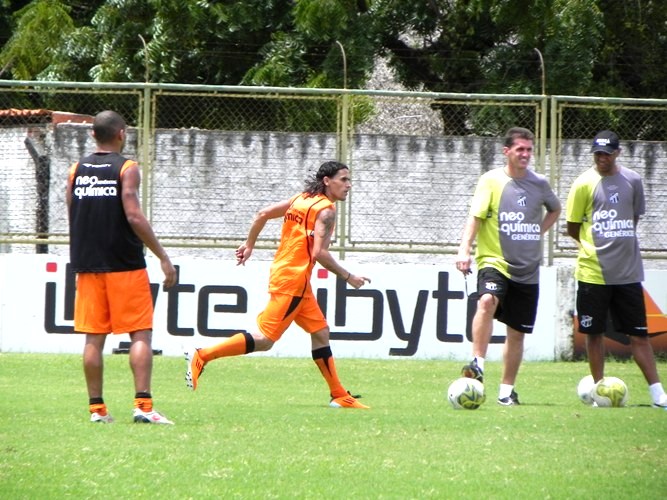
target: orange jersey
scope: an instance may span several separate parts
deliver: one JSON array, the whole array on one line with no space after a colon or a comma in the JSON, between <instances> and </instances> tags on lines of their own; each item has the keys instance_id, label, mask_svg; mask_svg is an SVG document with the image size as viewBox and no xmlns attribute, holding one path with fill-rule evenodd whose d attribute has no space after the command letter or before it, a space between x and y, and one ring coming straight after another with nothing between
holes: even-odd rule
<instances>
[{"instance_id":1,"label":"orange jersey","mask_svg":"<svg viewBox=\"0 0 667 500\"><path fill-rule=\"evenodd\" d=\"M285 215L282 229L280 245L275 255L270 274L269 289L270 293L281 293L296 296L301 296L311 291L310 284L311 275L315 262L312 256L315 223L320 210L336 207L325 195L308 196L305 192L292 197L290 206Z\"/></svg>"}]
</instances>

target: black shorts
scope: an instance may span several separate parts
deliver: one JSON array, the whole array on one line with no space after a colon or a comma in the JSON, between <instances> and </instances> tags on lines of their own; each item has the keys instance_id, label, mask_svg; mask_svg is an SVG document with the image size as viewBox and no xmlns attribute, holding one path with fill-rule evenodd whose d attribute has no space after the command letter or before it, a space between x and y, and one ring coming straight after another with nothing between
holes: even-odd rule
<instances>
[{"instance_id":1,"label":"black shorts","mask_svg":"<svg viewBox=\"0 0 667 500\"><path fill-rule=\"evenodd\" d=\"M493 318L522 333L532 333L536 317L539 294L539 285L520 283L509 279L496 269L488 267L479 269L477 279L477 292L479 296L488 293L496 297L500 301Z\"/></svg>"},{"instance_id":2,"label":"black shorts","mask_svg":"<svg viewBox=\"0 0 667 500\"><path fill-rule=\"evenodd\" d=\"M638 336L647 336L648 332L642 283L615 285L592 284L579 281L576 301L579 324L579 332L583 334L601 334L607 331L607 320L610 314L616 330L627 335Z\"/></svg>"}]
</instances>

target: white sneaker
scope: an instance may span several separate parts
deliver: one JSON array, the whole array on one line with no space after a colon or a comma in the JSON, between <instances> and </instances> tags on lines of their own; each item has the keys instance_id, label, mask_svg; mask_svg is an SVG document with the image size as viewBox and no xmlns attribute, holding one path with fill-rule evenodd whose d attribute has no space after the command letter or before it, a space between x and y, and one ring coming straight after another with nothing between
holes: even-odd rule
<instances>
[{"instance_id":1,"label":"white sneaker","mask_svg":"<svg viewBox=\"0 0 667 500\"><path fill-rule=\"evenodd\" d=\"M658 401L653 403L653 407L658 408L667 409L667 393L663 393L659 398Z\"/></svg>"},{"instance_id":2,"label":"white sneaker","mask_svg":"<svg viewBox=\"0 0 667 500\"><path fill-rule=\"evenodd\" d=\"M187 366L185 378L187 387L194 391L197 387L198 379L203 371L205 363L204 362L199 354L199 349L193 348L185 351L185 358Z\"/></svg>"},{"instance_id":3,"label":"white sneaker","mask_svg":"<svg viewBox=\"0 0 667 500\"><path fill-rule=\"evenodd\" d=\"M114 422L114 418L109 414L105 415L102 415L96 412L90 414L90 422L110 423Z\"/></svg>"},{"instance_id":4,"label":"white sneaker","mask_svg":"<svg viewBox=\"0 0 667 500\"><path fill-rule=\"evenodd\" d=\"M156 411L145 412L138 408L135 408L133 412L133 419L135 423L163 424L173 425L173 422L161 414Z\"/></svg>"}]
</instances>

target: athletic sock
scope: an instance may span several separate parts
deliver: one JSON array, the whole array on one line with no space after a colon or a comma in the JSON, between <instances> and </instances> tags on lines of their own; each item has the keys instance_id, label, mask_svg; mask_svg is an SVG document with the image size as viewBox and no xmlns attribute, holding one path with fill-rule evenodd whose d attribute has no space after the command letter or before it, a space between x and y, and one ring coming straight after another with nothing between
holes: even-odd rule
<instances>
[{"instance_id":1,"label":"athletic sock","mask_svg":"<svg viewBox=\"0 0 667 500\"><path fill-rule=\"evenodd\" d=\"M514 387L513 385L504 384L500 384L499 389L499 399L504 399L502 398L510 397L512 391Z\"/></svg>"},{"instance_id":2,"label":"athletic sock","mask_svg":"<svg viewBox=\"0 0 667 500\"><path fill-rule=\"evenodd\" d=\"M330 393L332 398L336 398L346 396L347 392L342 385L338 377L332 353L330 346L326 346L312 351L312 357L329 387Z\"/></svg>"},{"instance_id":3,"label":"athletic sock","mask_svg":"<svg viewBox=\"0 0 667 500\"><path fill-rule=\"evenodd\" d=\"M236 334L224 341L208 348L202 348L198 350L200 358L206 363L212 360L222 357L226 357L242 355L254 352L255 347L255 343L251 334L246 332Z\"/></svg>"},{"instance_id":4,"label":"athletic sock","mask_svg":"<svg viewBox=\"0 0 667 500\"><path fill-rule=\"evenodd\" d=\"M153 407L151 394L146 392L136 392L134 400L134 408L137 408L144 412L148 413L152 411Z\"/></svg>"},{"instance_id":5,"label":"athletic sock","mask_svg":"<svg viewBox=\"0 0 667 500\"><path fill-rule=\"evenodd\" d=\"M485 359L482 357L477 356L473 359L477 361L477 366L483 371L484 371L484 367Z\"/></svg>"},{"instance_id":6,"label":"athletic sock","mask_svg":"<svg viewBox=\"0 0 667 500\"><path fill-rule=\"evenodd\" d=\"M664 389L661 383L657 382L649 386L649 388L650 394L654 403L657 403L660 399L661 395L665 393Z\"/></svg>"},{"instance_id":7,"label":"athletic sock","mask_svg":"<svg viewBox=\"0 0 667 500\"><path fill-rule=\"evenodd\" d=\"M106 416L108 412L107 408L102 398L89 398L89 411L91 414L96 413L102 416Z\"/></svg>"}]
</instances>

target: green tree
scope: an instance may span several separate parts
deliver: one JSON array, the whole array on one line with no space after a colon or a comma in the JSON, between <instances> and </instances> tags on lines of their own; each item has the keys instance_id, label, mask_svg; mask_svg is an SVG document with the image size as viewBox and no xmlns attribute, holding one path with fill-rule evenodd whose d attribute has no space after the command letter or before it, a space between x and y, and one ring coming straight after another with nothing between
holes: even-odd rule
<instances>
[{"instance_id":1,"label":"green tree","mask_svg":"<svg viewBox=\"0 0 667 500\"><path fill-rule=\"evenodd\" d=\"M8 68L14 78L28 80L32 79L55 58L59 48L67 37L74 29L74 25L69 13L70 8L59 0L37 0L29 3L15 12L16 26L0 54L0 66L5 72Z\"/></svg>"},{"instance_id":2,"label":"green tree","mask_svg":"<svg viewBox=\"0 0 667 500\"><path fill-rule=\"evenodd\" d=\"M86 81L138 81L298 87L364 87L379 55L386 57L398 80L408 88L442 92L559 94L667 98L667 65L663 64L667 48L667 8L653 0L622 2L615 0L275 0L42 0L22 1L0 0L13 14L0 16L0 24L10 25L12 34L0 51L0 68L5 78ZM475 122L467 111L445 125L450 133L465 133ZM498 117L498 128L505 121L516 121L517 116Z\"/></svg>"},{"instance_id":3,"label":"green tree","mask_svg":"<svg viewBox=\"0 0 667 500\"><path fill-rule=\"evenodd\" d=\"M11 36L14 24L14 16L15 12L21 9L31 1L29 0L0 0L0 51L7 43ZM0 78L3 78L4 68L0 64Z\"/></svg>"},{"instance_id":4,"label":"green tree","mask_svg":"<svg viewBox=\"0 0 667 500\"><path fill-rule=\"evenodd\" d=\"M293 23L273 32L270 42L261 49L262 57L245 75L243 83L253 85L326 87L337 88L363 86L371 73L377 49L372 36L373 17L365 0L301 0L296 2L291 12Z\"/></svg>"},{"instance_id":5,"label":"green tree","mask_svg":"<svg viewBox=\"0 0 667 500\"><path fill-rule=\"evenodd\" d=\"M273 32L289 22L290 0L200 1L164 0L100 0L89 2L58 0L34 0L13 14L13 36L0 52L0 63L8 68L14 78L81 81L145 81L191 83L214 84L238 84L248 70L262 58L260 50L269 41Z\"/></svg>"},{"instance_id":6,"label":"green tree","mask_svg":"<svg viewBox=\"0 0 667 500\"><path fill-rule=\"evenodd\" d=\"M459 92L542 93L542 73L539 55L543 54L546 71L546 90L557 94L567 89L574 93L582 92L590 82L595 56L602 41L603 19L595 0L544 0L540 1L510 0L501 1L477 0L454 2L443 0L420 0L408 3L389 0L378 0L372 4L377 25L376 31L382 54L387 56L403 82L410 88L423 88L434 91Z\"/></svg>"},{"instance_id":7,"label":"green tree","mask_svg":"<svg viewBox=\"0 0 667 500\"><path fill-rule=\"evenodd\" d=\"M614 95L626 97L644 97L663 98L667 97L667 66L664 61L667 54L667 7L664 2L645 0L639 0L631 2L618 2L611 0L601 0L599 3L605 19L604 32L604 44L597 55L593 71L594 80L603 84L599 95Z\"/></svg>"}]
</instances>

